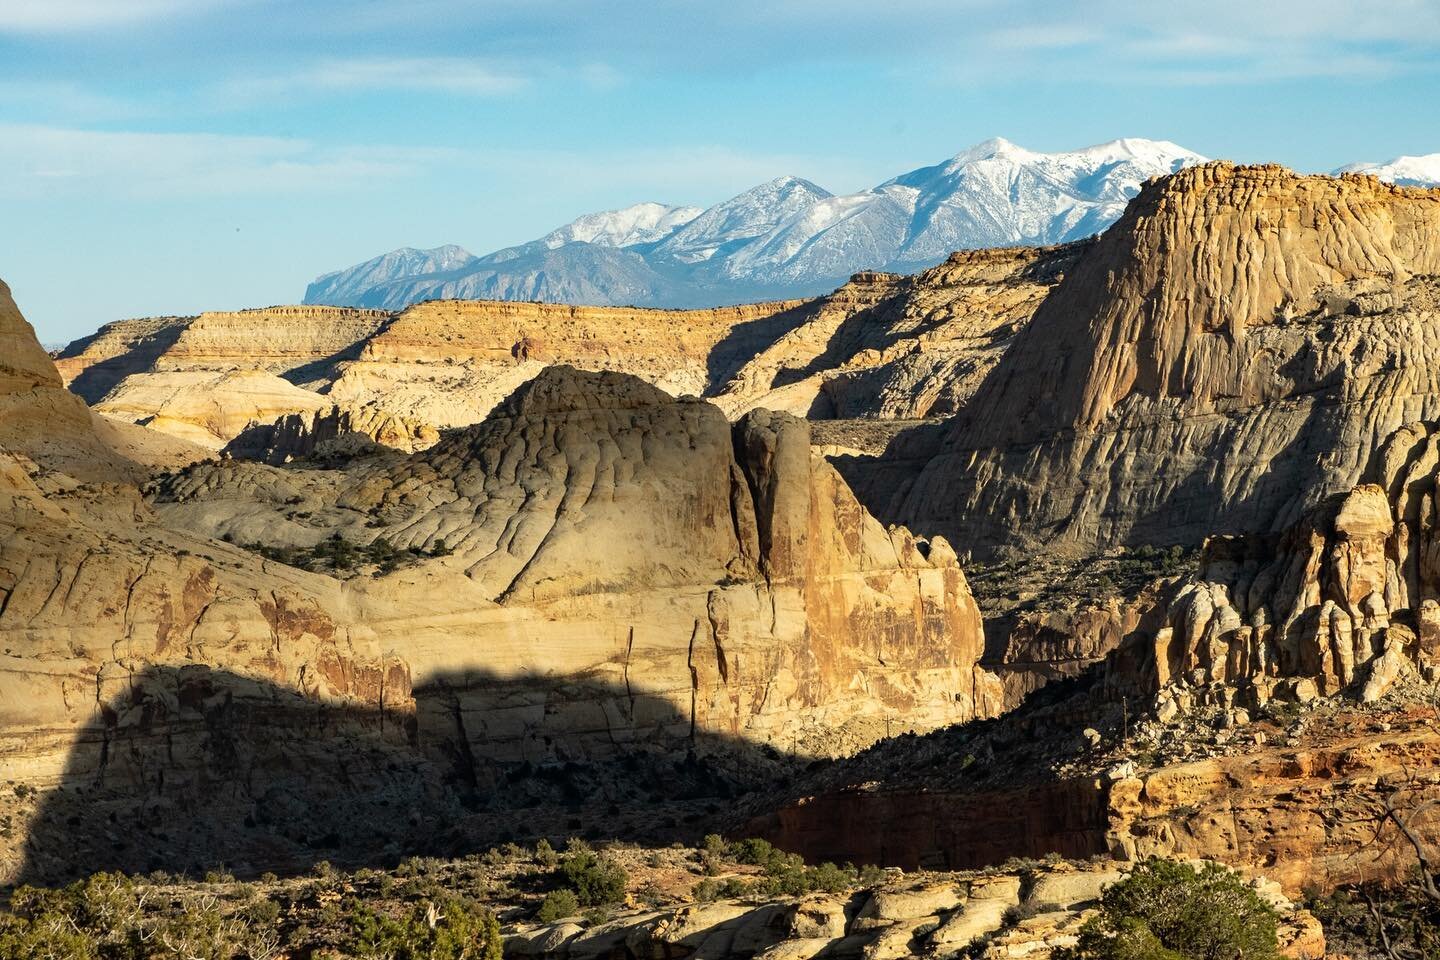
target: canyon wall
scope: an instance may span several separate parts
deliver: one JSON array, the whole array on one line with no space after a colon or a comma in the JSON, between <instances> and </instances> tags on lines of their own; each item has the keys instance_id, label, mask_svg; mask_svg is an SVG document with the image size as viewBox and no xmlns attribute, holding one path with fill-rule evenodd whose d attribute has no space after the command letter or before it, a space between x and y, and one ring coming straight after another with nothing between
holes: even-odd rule
<instances>
[{"instance_id":1,"label":"canyon wall","mask_svg":"<svg viewBox=\"0 0 1440 960\"><path fill-rule=\"evenodd\" d=\"M63 877L81 869L293 865L324 851L338 859L383 858L388 850L495 841L497 830L533 830L546 816L575 819L568 790L626 808L637 832L662 829L653 804L720 796L806 758L856 749L895 729L938 726L995 709L993 685L974 665L983 646L979 615L951 548L873 520L811 446L804 421L759 411L733 425L712 404L672 397L630 376L551 367L482 422L416 454L362 457L338 468L281 469L242 460L211 461L153 479L143 493L122 476L80 484L45 458L47 390L68 401L95 449L105 446L90 414L68 393L16 310L0 331L16 344L3 398L18 428L6 436L0 506L0 751L8 777L45 791L39 800L6 798L16 823L1 856L7 877ZM312 572L269 559L276 548L335 544L337 536L364 549L385 537L396 561Z\"/></svg>"},{"instance_id":2,"label":"canyon wall","mask_svg":"<svg viewBox=\"0 0 1440 960\"><path fill-rule=\"evenodd\" d=\"M1440 385L1436 379L1437 274L1440 270L1440 191L1392 187L1370 177L1305 177L1274 166L1244 167L1216 162L1147 184L1123 217L1086 251L1040 308L950 428L941 450L909 485L876 509L920 529L940 531L986 548L1040 544L1081 553L1122 543L1196 543L1211 534L1285 529L1311 507L1355 484L1384 439L1405 423L1440 416Z\"/></svg>"},{"instance_id":3,"label":"canyon wall","mask_svg":"<svg viewBox=\"0 0 1440 960\"><path fill-rule=\"evenodd\" d=\"M71 387L101 412L219 450L251 427L268 428L292 413L303 420L332 405L355 425L389 418L431 431L480 422L497 403L550 364L629 373L672 393L711 396L732 418L759 406L816 418L910 419L946 415L962 406L1084 244L1069 247L965 252L915 277L862 273L828 297L698 310L672 310L485 301L429 301L395 314L327 307L289 307L117 322L63 350L57 364ZM299 421L280 430L281 448L272 451L254 434L230 452L283 460Z\"/></svg>"}]
</instances>

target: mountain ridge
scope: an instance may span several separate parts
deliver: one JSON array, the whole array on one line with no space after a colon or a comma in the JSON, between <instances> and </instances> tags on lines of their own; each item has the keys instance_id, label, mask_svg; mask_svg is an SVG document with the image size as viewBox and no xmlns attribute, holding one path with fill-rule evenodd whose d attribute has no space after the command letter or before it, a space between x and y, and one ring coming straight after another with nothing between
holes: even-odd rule
<instances>
[{"instance_id":1,"label":"mountain ridge","mask_svg":"<svg viewBox=\"0 0 1440 960\"><path fill-rule=\"evenodd\" d=\"M423 299L497 298L610 305L705 307L755 300L811 296L829 291L860 270L916 270L936 265L956 249L1061 243L1091 235L1111 223L1145 180L1204 161L1204 157L1168 141L1123 138L1069 152L1039 153L995 137L941 162L904 173L867 190L838 196L799 176L783 175L705 209L648 202L583 216L535 240L476 257L453 245L426 251L403 248L316 279L303 302L399 309Z\"/></svg>"}]
</instances>

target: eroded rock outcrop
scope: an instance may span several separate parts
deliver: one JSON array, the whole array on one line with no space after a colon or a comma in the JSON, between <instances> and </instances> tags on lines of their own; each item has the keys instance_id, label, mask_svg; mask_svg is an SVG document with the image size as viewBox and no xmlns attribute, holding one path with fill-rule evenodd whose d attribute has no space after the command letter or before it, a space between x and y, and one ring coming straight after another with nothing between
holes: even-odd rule
<instances>
[{"instance_id":1,"label":"eroded rock outcrop","mask_svg":"<svg viewBox=\"0 0 1440 960\"><path fill-rule=\"evenodd\" d=\"M221 450L223 455L278 465L318 455L342 455L364 449L380 448L409 452L428 448L438 441L440 434L433 426L394 414L377 404L368 404L358 407L334 405L307 412L285 414L272 421L253 421Z\"/></svg>"},{"instance_id":2,"label":"eroded rock outcrop","mask_svg":"<svg viewBox=\"0 0 1440 960\"><path fill-rule=\"evenodd\" d=\"M248 409L262 428L293 412L304 419L331 403L350 411L373 406L418 429L469 426L549 364L629 373L672 393L711 396L733 417L760 405L815 418L909 419L947 415L963 405L1047 292L1085 245L1057 248L965 252L916 277L863 273L828 297L697 310L672 310L485 301L435 301L418 304L397 314L324 307L289 307L117 322L67 348L57 362L69 385L99 410L216 447L234 439ZM235 449L268 448L253 437ZM279 428L287 443L297 424Z\"/></svg>"},{"instance_id":3,"label":"eroded rock outcrop","mask_svg":"<svg viewBox=\"0 0 1440 960\"><path fill-rule=\"evenodd\" d=\"M758 410L732 426L715 406L697 399L676 399L633 377L552 366L512 396L485 421L399 463L359 464L345 471L283 471L237 462L200 465L162 485L156 506L170 523L237 542L308 546L336 533L358 543L383 537L398 550L448 553L436 566L462 576L497 609L489 619L524 623L525 639L493 660L519 670L604 676L617 688L643 674L651 693L673 702L688 722L788 745L864 743L891 722L924 727L990 712L996 707L994 680L973 668L983 644L978 614L952 549L941 539L921 543L902 528L886 529L866 513L828 464L811 450L804 420ZM582 645L570 641L580 623L592 640Z\"/></svg>"},{"instance_id":4,"label":"eroded rock outcrop","mask_svg":"<svg viewBox=\"0 0 1440 960\"><path fill-rule=\"evenodd\" d=\"M1440 415L1435 349L1440 300L1434 277L1440 270L1440 191L1391 187L1367 176L1304 177L1275 166L1244 167L1217 162L1150 183L1049 296L952 427L944 449L892 502L897 519L988 546L1040 543L1081 552L1119 543L1194 543L1214 533L1283 530L1326 497L1354 486L1383 440L1405 423Z\"/></svg>"},{"instance_id":5,"label":"eroded rock outcrop","mask_svg":"<svg viewBox=\"0 0 1440 960\"><path fill-rule=\"evenodd\" d=\"M570 919L548 924L515 924L504 929L506 957L552 960L604 957L631 960L660 956L677 958L726 957L802 960L818 957L862 957L868 960L895 960L912 956L969 957L984 960L1024 957L1044 960L1077 942L1079 929L1092 916L1105 889L1124 878L1124 871L1110 864L1068 864L1060 862L1023 874L1000 871L892 876L880 885L848 897L820 894L762 902L726 900L647 910L625 910L603 923L584 927ZM1295 960L1319 960L1325 953L1325 938L1316 918L1284 897L1271 882L1259 876L1252 881L1255 890L1278 911L1281 956Z\"/></svg>"},{"instance_id":6,"label":"eroded rock outcrop","mask_svg":"<svg viewBox=\"0 0 1440 960\"><path fill-rule=\"evenodd\" d=\"M1308 516L1294 528L1276 536L1216 537L1206 544L1198 574L1164 606L1165 625L1154 634L1155 679L1159 686L1220 684L1241 687L1252 704L1263 705L1273 694L1295 698L1298 684L1312 697L1351 692L1368 701L1379 700L1390 686L1407 676L1433 675L1440 666L1440 566L1436 565L1437 479L1440 475L1440 435L1433 424L1419 422L1402 427L1377 451L1366 482Z\"/></svg>"},{"instance_id":7,"label":"eroded rock outcrop","mask_svg":"<svg viewBox=\"0 0 1440 960\"><path fill-rule=\"evenodd\" d=\"M614 803L606 831L665 831L699 798L718 798L811 756L855 749L896 727L950 723L993 708L984 675L974 668L982 643L978 613L950 548L874 521L811 446L803 421L758 413L733 426L717 408L696 399L677 400L633 377L555 368L533 381L486 421L413 455L358 459L345 469L283 469L233 459L199 464L139 491L122 476L82 484L27 449L10 448L0 474L0 748L8 777L49 792L22 803L0 857L7 877L56 878L110 866L133 870L223 863L243 870L313 859L316 848L346 860L465 846L553 819L556 833L577 816L567 799ZM93 416L61 387L54 367L39 349L16 352L3 401L18 424L63 400L76 413L74 457L104 446ZM323 575L270 560L260 548L342 542L370 549L383 537L394 563ZM11 334L22 347L34 338L13 311Z\"/></svg>"}]
</instances>

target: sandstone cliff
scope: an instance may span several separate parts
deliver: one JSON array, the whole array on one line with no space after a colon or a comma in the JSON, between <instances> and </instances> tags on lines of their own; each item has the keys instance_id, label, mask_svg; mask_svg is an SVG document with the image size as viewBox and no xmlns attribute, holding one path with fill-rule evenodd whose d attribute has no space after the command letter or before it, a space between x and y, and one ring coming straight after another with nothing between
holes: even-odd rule
<instances>
[{"instance_id":1,"label":"sandstone cliff","mask_svg":"<svg viewBox=\"0 0 1440 960\"><path fill-rule=\"evenodd\" d=\"M340 308L289 307L115 323L65 349L58 364L73 389L102 411L216 448L234 439L249 410L262 428L291 413L310 418L320 404L334 403L350 412L372 407L416 427L439 429L476 423L512 391L552 363L629 373L672 393L710 396L733 417L761 405L814 418L909 419L947 415L964 404L1050 288L1084 247L966 252L916 277L863 273L826 298L696 310L665 310L483 301L435 301L418 304L392 316ZM234 449L240 454L257 445L254 436ZM323 402L305 397L298 388L323 395Z\"/></svg>"},{"instance_id":2,"label":"sandstone cliff","mask_svg":"<svg viewBox=\"0 0 1440 960\"><path fill-rule=\"evenodd\" d=\"M695 807L813 755L849 751L895 728L936 726L993 709L993 689L974 665L982 645L979 616L951 549L873 520L811 447L804 422L759 412L732 426L718 409L698 399L676 400L632 377L551 368L483 422L415 455L362 458L344 469L284 469L237 461L206 462L152 482L148 499L129 483L79 482L7 442L0 494L0 749L8 778L49 791L39 801L21 800L2 852L6 876L64 876L80 869L295 864L323 849L352 860L475 842L547 821L563 833L573 790L623 806L606 829L661 832ZM79 452L106 448L15 310L5 329L16 345L3 399L16 422L30 424L53 403L68 402ZM311 572L267 558L280 545L376 548L383 536L393 563Z\"/></svg>"},{"instance_id":3,"label":"sandstone cliff","mask_svg":"<svg viewBox=\"0 0 1440 960\"><path fill-rule=\"evenodd\" d=\"M1016 248L959 252L937 267L913 276L862 273L827 297L820 298L804 320L746 362L716 394L718 404L732 413L761 406L816 418L912 419L953 415L967 401L1055 283L1086 246L1082 243L1056 248Z\"/></svg>"},{"instance_id":4,"label":"sandstone cliff","mask_svg":"<svg viewBox=\"0 0 1440 960\"><path fill-rule=\"evenodd\" d=\"M1440 192L1392 187L1369 177L1303 177L1274 166L1244 167L1217 162L1147 184L1118 223L1081 256L953 424L941 452L890 505L898 519L986 546L1035 542L1080 552L1118 543L1195 543L1209 534L1283 529L1324 498L1354 485L1384 438L1406 422L1440 416L1440 391L1433 354L1440 313L1434 276L1440 269Z\"/></svg>"}]
</instances>

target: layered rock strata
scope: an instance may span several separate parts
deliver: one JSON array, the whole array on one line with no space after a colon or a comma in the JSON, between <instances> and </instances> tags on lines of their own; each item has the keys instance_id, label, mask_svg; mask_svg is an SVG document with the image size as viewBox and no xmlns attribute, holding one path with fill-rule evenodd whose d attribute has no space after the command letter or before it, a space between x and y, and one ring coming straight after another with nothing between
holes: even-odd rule
<instances>
[{"instance_id":1,"label":"layered rock strata","mask_svg":"<svg viewBox=\"0 0 1440 960\"><path fill-rule=\"evenodd\" d=\"M418 304L394 315L338 308L289 307L115 323L64 350L58 363L69 384L99 410L216 448L235 439L248 410L263 427L292 412L306 418L330 403L351 411L378 406L390 417L435 429L476 424L507 395L552 363L633 374L674 394L711 395L733 418L759 405L815 418L911 419L949 414L964 404L1015 334L1084 245L1056 248L965 252L916 277L868 273L857 276L829 297L699 310L664 310L482 301L436 301Z\"/></svg>"},{"instance_id":2,"label":"layered rock strata","mask_svg":"<svg viewBox=\"0 0 1440 960\"><path fill-rule=\"evenodd\" d=\"M895 728L941 725L993 709L993 688L974 664L983 644L978 613L949 545L880 526L816 454L803 421L759 411L733 427L715 406L673 398L633 377L551 368L484 422L409 457L363 458L345 469L283 469L233 460L205 463L151 483L149 499L112 469L119 462L14 310L0 314L12 346L3 399L8 417L0 505L0 750L8 777L49 792L24 802L2 852L6 877L59 877L103 867L187 869L220 862L251 871L326 854L354 860L472 842L521 807L532 831L546 808L564 810L573 789L640 812L651 804L725 795L796 759L854 749ZM112 481L80 483L46 459L53 405L74 412L72 459L100 449ZM285 545L363 557L323 575L265 558ZM383 537L389 564L371 563ZM654 815L636 829L665 829Z\"/></svg>"},{"instance_id":3,"label":"layered rock strata","mask_svg":"<svg viewBox=\"0 0 1440 960\"><path fill-rule=\"evenodd\" d=\"M1283 530L1325 498L1354 486L1384 439L1406 422L1440 416L1440 387L1434 355L1440 311L1435 275L1440 272L1440 191L1394 187L1365 176L1305 177L1274 166L1242 167L1216 162L1147 184L1119 221L1079 258L957 418L939 454L880 513L989 548L1041 543L1081 553L1120 543L1197 543L1208 534Z\"/></svg>"},{"instance_id":4,"label":"layered rock strata","mask_svg":"<svg viewBox=\"0 0 1440 960\"><path fill-rule=\"evenodd\" d=\"M817 303L805 320L759 352L716 392L717 403L733 414L756 407L785 410L816 419L870 419L899 420L950 415L961 409L1050 290L1088 244L1079 243L1061 247L961 251L936 267L913 276L864 272Z\"/></svg>"}]
</instances>

